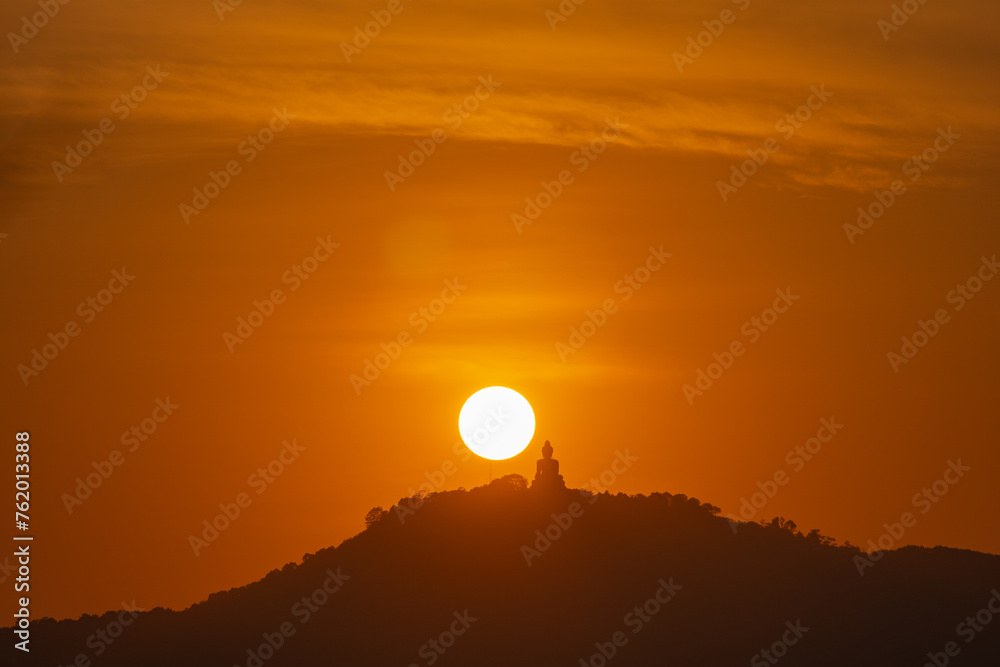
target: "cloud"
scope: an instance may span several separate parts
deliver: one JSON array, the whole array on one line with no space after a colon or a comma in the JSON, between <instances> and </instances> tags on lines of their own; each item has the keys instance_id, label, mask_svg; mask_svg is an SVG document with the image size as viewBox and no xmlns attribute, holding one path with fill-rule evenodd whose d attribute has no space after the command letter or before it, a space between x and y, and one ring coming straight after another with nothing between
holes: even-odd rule
<instances>
[{"instance_id":1,"label":"cloud","mask_svg":"<svg viewBox=\"0 0 1000 667\"><path fill-rule=\"evenodd\" d=\"M621 143L632 148L739 158L775 133L775 122L805 102L811 85L826 84L836 95L774 158L795 185L820 184L863 190L883 179L938 126L953 124L977 139L962 149L970 160L997 143L994 81L997 46L984 24L999 11L983 1L963 9L925 5L887 44L874 23L892 7L875 8L859 1L833 6L823 3L776 7L752 1L744 12L732 4L737 19L680 74L671 57L726 5L694 1L675 4L587 2L553 32L543 14L557 3L529 1L508 3L406 2L402 11L348 64L339 47L380 8L360 1L332 7L325 3L241 4L221 22L208 1L174 3L69 5L19 54L7 53L0 81L0 95L19 102L0 111L14 179L42 171L38 164L108 113L111 102L141 80L145 66L158 64L172 74L128 122L148 130L130 137L150 159L163 159L164 128L181 128L188 151L225 149L268 116L273 105L290 107L301 128L352 135L423 136L444 125L443 114L473 93L479 76L492 75L503 85L449 136L462 140L575 145L591 140L607 118L619 116L631 125ZM2 17L7 25L18 25L17 11L9 7ZM935 57L926 56L926 43L936 44Z\"/></svg>"}]
</instances>

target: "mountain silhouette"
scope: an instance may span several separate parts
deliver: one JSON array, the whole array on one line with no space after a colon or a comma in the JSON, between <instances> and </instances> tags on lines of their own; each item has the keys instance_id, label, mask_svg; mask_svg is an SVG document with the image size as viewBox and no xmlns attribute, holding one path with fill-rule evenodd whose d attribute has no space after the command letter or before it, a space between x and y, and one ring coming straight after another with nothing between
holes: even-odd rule
<instances>
[{"instance_id":1,"label":"mountain silhouette","mask_svg":"<svg viewBox=\"0 0 1000 667\"><path fill-rule=\"evenodd\" d=\"M955 549L908 547L871 556L813 531L806 535L780 517L768 523L733 523L718 515L718 508L681 495L594 495L574 489L529 487L524 477L509 475L485 486L404 498L388 510L369 511L366 530L340 544L306 556L246 586L215 594L183 611L114 612L72 620L42 619L32 624L32 664L71 665L80 653L100 667L127 666L451 666L755 665L956 665L962 667L1000 664L1000 612L1000 594L1000 556ZM119 633L108 645L97 631Z\"/></svg>"}]
</instances>

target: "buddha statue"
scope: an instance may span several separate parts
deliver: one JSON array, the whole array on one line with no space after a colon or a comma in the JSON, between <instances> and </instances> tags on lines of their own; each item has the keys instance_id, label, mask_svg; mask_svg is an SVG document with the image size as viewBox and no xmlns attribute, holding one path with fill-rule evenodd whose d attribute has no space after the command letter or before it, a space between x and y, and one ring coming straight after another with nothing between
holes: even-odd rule
<instances>
[{"instance_id":1,"label":"buddha statue","mask_svg":"<svg viewBox=\"0 0 1000 667\"><path fill-rule=\"evenodd\" d=\"M536 473L532 484L532 488L543 488L548 489L565 488L565 484L563 479L559 472L559 464L558 460L552 458L553 448L549 441L545 441L542 451L543 458L537 460L536 467Z\"/></svg>"}]
</instances>

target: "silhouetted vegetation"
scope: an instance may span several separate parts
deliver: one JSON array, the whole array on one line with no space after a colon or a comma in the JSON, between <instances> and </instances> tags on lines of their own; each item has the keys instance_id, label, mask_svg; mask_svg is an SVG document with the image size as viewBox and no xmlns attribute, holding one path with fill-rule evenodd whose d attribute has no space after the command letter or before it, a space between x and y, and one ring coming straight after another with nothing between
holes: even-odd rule
<instances>
[{"instance_id":1,"label":"silhouetted vegetation","mask_svg":"<svg viewBox=\"0 0 1000 667\"><path fill-rule=\"evenodd\" d=\"M367 529L389 515L382 507L373 507L367 514L365 518L365 525Z\"/></svg>"},{"instance_id":2,"label":"silhouetted vegetation","mask_svg":"<svg viewBox=\"0 0 1000 667\"><path fill-rule=\"evenodd\" d=\"M608 665L746 665L754 655L782 637L786 622L800 621L811 629L781 663L789 665L921 665L949 641L959 641L962 666L996 664L1000 649L1000 616L967 646L955 633L956 624L983 608L1000 581L1000 557L955 549L909 547L887 553L861 577L853 560L861 551L781 517L759 523L734 523L719 515L719 508L681 494L587 494L573 489L531 489L521 475L506 475L482 487L404 497L386 511L376 506L365 517L366 529L355 537L272 571L260 581L215 594L182 612L160 608L141 613L98 658L87 645L88 637L112 623L119 614L85 615L76 621L44 619L34 624L32 657L40 664L69 665L80 652L102 666L296 665L429 665L420 648L452 626L455 612L467 611L478 620L434 663L474 667L580 665L617 631L625 631L628 641ZM625 615L651 598L662 580L671 580L683 588L634 635L623 623ZM257 664L248 656L286 621L294 631L271 656ZM333 574L345 578L306 619L296 612Z\"/></svg>"}]
</instances>

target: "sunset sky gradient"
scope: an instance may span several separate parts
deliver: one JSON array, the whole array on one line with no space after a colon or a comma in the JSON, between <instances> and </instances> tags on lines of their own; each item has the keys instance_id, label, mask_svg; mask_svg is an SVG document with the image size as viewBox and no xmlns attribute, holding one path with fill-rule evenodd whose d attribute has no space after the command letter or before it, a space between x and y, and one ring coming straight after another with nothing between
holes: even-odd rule
<instances>
[{"instance_id":1,"label":"sunset sky gradient","mask_svg":"<svg viewBox=\"0 0 1000 667\"><path fill-rule=\"evenodd\" d=\"M348 63L340 47L387 2L245 1L220 18L211 0L70 1L26 44L0 51L0 272L2 433L32 432L37 616L74 617L131 604L182 608L356 534L372 506L389 507L451 462L443 489L486 484L490 466L460 446L456 419L466 398L483 386L510 386L529 399L537 420L535 439L522 455L493 464L492 475L532 474L543 441L551 440L568 486L582 486L627 450L639 460L608 489L613 493L681 492L732 513L780 469L791 478L754 518L783 517L863 547L914 506L912 499L959 460L970 469L899 542L1000 552L998 439L1000 280L989 281L960 310L948 294L999 253L998 4L984 1L928 2L885 40L877 22L892 14L892 2L585 2L553 30L546 16L557 0L411 1ZM197 557L188 538L243 491L254 502ZM26 385L18 369L71 320L81 332ZM941 308L950 317L912 360L894 369L887 357ZM117 449L125 461L71 514L63 497ZM203 211L186 222L179 208L233 159L241 169ZM106 117L116 128L60 182L52 167ZM447 137L412 175L390 190L385 175L439 127ZM746 350L703 394L689 401L682 389L737 340ZM276 289L285 299L245 342L229 347L223 337ZM681 72L673 56L727 8L736 18ZM716 184L771 139L779 147L725 202ZM350 380L404 331L413 338L387 369L358 393ZM532 223L519 229L511 219L566 169L574 179ZM797 472L785 456L817 433L822 419L834 419L844 427ZM844 231L897 178L907 190L860 236ZM167 398L179 407L132 453L120 439ZM616 309L580 349L562 356L556 347L609 299ZM293 441L305 448L259 496L247 480ZM135 276L91 322L77 309L122 270ZM149 67L168 74L123 120L111 105L143 80ZM288 123L249 163L239 145L270 123L275 110L287 110ZM948 128L959 137L914 182L904 169ZM779 289L799 298L753 341L743 326L774 304ZM457 127L446 113L475 92L481 77L500 83ZM778 127L822 86L830 95L790 137ZM17 31L39 5L20 0L0 6L2 32ZM670 255L638 290L621 288L654 248ZM581 147L600 137L610 118L623 128L599 155L581 162ZM464 287L433 321L419 313L447 290L447 280ZM324 254L314 273L296 283L291 267ZM319 238L338 246L315 256Z\"/></svg>"}]
</instances>

